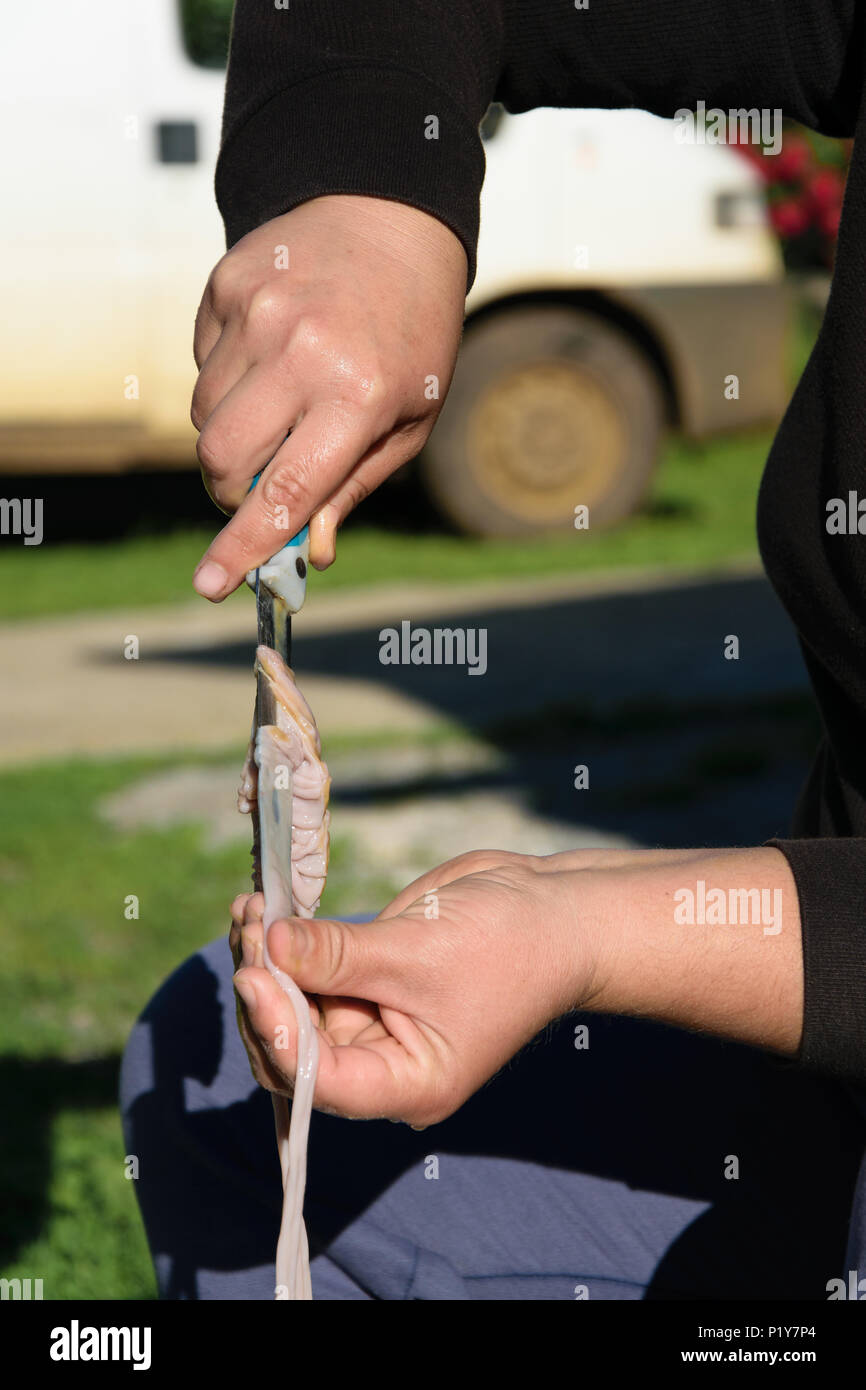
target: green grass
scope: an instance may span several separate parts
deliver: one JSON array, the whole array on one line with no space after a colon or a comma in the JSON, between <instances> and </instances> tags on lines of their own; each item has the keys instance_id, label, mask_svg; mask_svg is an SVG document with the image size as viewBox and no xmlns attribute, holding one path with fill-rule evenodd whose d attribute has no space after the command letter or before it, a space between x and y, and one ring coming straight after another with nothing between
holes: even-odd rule
<instances>
[{"instance_id":1,"label":"green grass","mask_svg":"<svg viewBox=\"0 0 866 1390\"><path fill-rule=\"evenodd\" d=\"M204 849L201 831L193 825L128 833L107 827L96 811L101 799L149 772L178 765L178 760L138 758L114 762L78 761L0 773L0 903L4 964L0 983L0 1101L3 1116L0 1167L5 1216L0 1237L0 1260L4 1277L43 1278L45 1298L153 1298L153 1276L131 1182L124 1177L122 1135L116 1109L116 1067L132 1023L158 985L191 951L227 931L229 902L248 886L249 853L242 841L217 851ZM324 910L335 914L358 909L355 863L350 847L336 839ZM384 903L399 886L367 879L363 890ZM139 896L139 919L126 919L123 904L130 893Z\"/></svg>"},{"instance_id":2,"label":"green grass","mask_svg":"<svg viewBox=\"0 0 866 1390\"><path fill-rule=\"evenodd\" d=\"M189 530L156 536L138 536L112 543L72 543L0 550L0 618L27 618L109 608L146 606L195 598L190 584L193 569L211 536L204 531Z\"/></svg>"}]
</instances>

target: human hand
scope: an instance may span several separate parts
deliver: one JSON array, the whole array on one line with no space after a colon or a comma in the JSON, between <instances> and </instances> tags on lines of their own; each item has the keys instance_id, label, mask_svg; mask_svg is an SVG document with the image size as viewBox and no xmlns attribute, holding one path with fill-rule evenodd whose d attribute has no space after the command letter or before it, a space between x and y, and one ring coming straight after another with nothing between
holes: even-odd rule
<instances>
[{"instance_id":1,"label":"human hand","mask_svg":"<svg viewBox=\"0 0 866 1390\"><path fill-rule=\"evenodd\" d=\"M308 993L322 1044L316 1107L349 1116L402 1118L419 1127L447 1118L548 1022L573 1008L648 1018L725 1037L793 1057L800 1044L803 1020L803 956L797 887L785 857L776 847L705 850L584 850L538 858L487 851L458 857L409 885L371 924L357 926L326 920L275 922L267 939L273 960ZM235 983L243 997L242 1029L255 1076L269 1089L290 1090L296 1062L296 1030L291 1005L262 965L261 895L235 902L234 946L245 955ZM731 905L729 919L682 920L682 895L702 883L722 892ZM285 1025L287 1049L274 1049L275 1029Z\"/></svg>"},{"instance_id":2,"label":"human hand","mask_svg":"<svg viewBox=\"0 0 866 1390\"><path fill-rule=\"evenodd\" d=\"M415 881L372 923L356 925L322 919L274 923L267 938L271 958L310 996L313 1021L319 1029L320 1058L314 1103L318 1109L357 1118L390 1118L421 1127L446 1119L553 1018L592 997L595 943L590 925L582 931L567 874L552 872L544 860L490 851L463 855ZM297 1059L295 1015L288 999L263 966L262 897L257 895L234 902L231 940L236 965L241 1031L256 1079L268 1089L291 1093ZM278 1035L288 1040L285 1048L275 1047Z\"/></svg>"},{"instance_id":3,"label":"human hand","mask_svg":"<svg viewBox=\"0 0 866 1390\"><path fill-rule=\"evenodd\" d=\"M323 569L334 559L336 529L349 512L390 474L422 450L451 382L462 327L467 271L466 254L457 236L437 219L408 205L372 197L330 195L309 200L247 234L218 262L207 283L196 320L194 353L199 372L190 415L200 434L197 447L207 489L217 505L234 516L214 540L196 570L193 586L208 599L221 600L238 586L247 571L271 557L310 520L312 564ZM249 493L252 478L261 471L261 482Z\"/></svg>"}]
</instances>

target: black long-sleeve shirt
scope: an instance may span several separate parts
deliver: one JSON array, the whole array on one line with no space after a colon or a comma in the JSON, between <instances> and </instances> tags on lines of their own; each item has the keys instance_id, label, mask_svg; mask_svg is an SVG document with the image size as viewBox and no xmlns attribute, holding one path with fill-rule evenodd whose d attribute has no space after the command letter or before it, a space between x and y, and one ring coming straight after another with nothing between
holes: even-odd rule
<instances>
[{"instance_id":1,"label":"black long-sleeve shirt","mask_svg":"<svg viewBox=\"0 0 866 1390\"><path fill-rule=\"evenodd\" d=\"M216 184L229 247L255 226L317 195L343 193L374 195L407 203L437 216L461 238L473 282L484 155L477 127L492 100L517 114L539 106L641 108L667 118L704 100L708 108L771 108L829 135L856 136L865 120L866 8L852 0L730 0L708 7L691 0L592 0L586 10L567 0L295 0L279 11L272 0L236 0ZM825 737L797 811L792 839L771 841L787 856L797 884L803 929L806 1005L800 1061L812 1069L866 1084L866 535L829 535L825 525L829 500L866 492L866 138L853 149L833 282L821 334L773 446L763 478L758 507L759 542L767 572L797 629L825 726ZM430 113L439 116L439 139L423 138Z\"/></svg>"}]
</instances>

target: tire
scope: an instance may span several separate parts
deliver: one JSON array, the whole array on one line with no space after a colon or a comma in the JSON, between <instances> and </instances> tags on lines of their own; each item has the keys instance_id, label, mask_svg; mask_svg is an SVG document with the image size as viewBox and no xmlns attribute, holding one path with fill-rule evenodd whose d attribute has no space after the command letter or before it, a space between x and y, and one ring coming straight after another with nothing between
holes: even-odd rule
<instances>
[{"instance_id":1,"label":"tire","mask_svg":"<svg viewBox=\"0 0 866 1390\"><path fill-rule=\"evenodd\" d=\"M467 329L449 394L420 460L422 481L435 505L459 530L480 536L511 537L574 529L576 506L588 506L590 529L611 525L630 514L644 498L654 469L665 412L663 391L650 362L625 334L594 314L563 305L527 306L500 311Z\"/></svg>"}]
</instances>

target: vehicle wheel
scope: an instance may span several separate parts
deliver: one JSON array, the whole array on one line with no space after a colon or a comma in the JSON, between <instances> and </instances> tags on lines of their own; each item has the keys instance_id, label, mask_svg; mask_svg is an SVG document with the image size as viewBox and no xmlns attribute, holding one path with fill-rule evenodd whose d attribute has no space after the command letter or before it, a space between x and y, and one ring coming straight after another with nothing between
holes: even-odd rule
<instances>
[{"instance_id":1,"label":"vehicle wheel","mask_svg":"<svg viewBox=\"0 0 866 1390\"><path fill-rule=\"evenodd\" d=\"M508 537L574 528L576 506L587 505L591 529L610 525L632 512L645 494L654 467L664 415L663 392L650 363L626 335L594 314L565 306L532 306L505 310L467 328L450 392L420 462L423 481L437 508L462 530L476 535Z\"/></svg>"}]
</instances>

